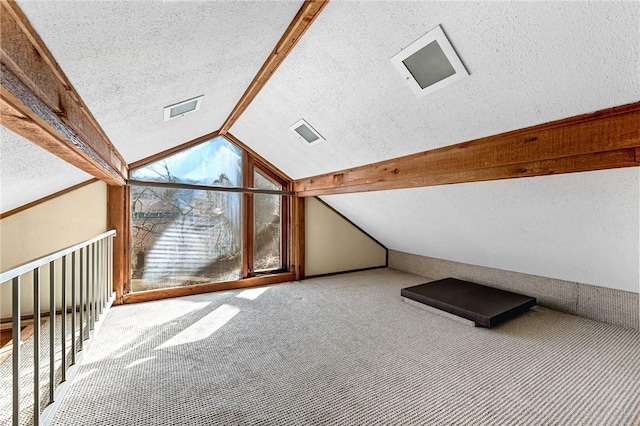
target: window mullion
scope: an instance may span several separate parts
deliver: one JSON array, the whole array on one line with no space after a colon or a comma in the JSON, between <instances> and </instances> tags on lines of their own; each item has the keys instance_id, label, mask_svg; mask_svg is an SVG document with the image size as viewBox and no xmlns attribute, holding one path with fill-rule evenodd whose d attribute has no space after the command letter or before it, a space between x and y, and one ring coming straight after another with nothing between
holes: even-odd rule
<instances>
[{"instance_id":1,"label":"window mullion","mask_svg":"<svg viewBox=\"0 0 640 426\"><path fill-rule=\"evenodd\" d=\"M253 250L254 244L253 237L253 208L253 194L246 193L242 195L243 205L242 211L243 223L242 231L243 235L243 245L242 249L243 265L243 277L248 277L253 275L254 266L253 265ZM243 183L245 187L253 188L253 171L254 165L247 153L243 152Z\"/></svg>"}]
</instances>

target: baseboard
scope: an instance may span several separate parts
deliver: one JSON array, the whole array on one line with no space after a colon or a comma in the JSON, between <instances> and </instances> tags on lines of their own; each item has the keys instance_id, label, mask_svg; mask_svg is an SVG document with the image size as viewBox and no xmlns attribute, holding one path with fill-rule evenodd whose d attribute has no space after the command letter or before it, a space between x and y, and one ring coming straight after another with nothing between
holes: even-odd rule
<instances>
[{"instance_id":1,"label":"baseboard","mask_svg":"<svg viewBox=\"0 0 640 426\"><path fill-rule=\"evenodd\" d=\"M377 266L357 269L353 270L341 271L328 273L305 276L304 279L308 279L326 277L344 274L359 272L371 270L387 268L387 265L380 265L382 266Z\"/></svg>"},{"instance_id":2,"label":"baseboard","mask_svg":"<svg viewBox=\"0 0 640 426\"><path fill-rule=\"evenodd\" d=\"M627 328L640 330L640 299L637 293L521 273L421 256L397 251L389 250L389 267L419 275L435 280L450 277L466 280L535 297L539 305L564 312Z\"/></svg>"}]
</instances>

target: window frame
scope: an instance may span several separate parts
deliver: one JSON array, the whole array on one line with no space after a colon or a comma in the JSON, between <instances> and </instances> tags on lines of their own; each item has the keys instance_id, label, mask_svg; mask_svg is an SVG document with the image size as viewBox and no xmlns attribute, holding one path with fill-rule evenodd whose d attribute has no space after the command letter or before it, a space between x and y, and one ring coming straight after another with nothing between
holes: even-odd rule
<instances>
[{"instance_id":1,"label":"window frame","mask_svg":"<svg viewBox=\"0 0 640 426\"><path fill-rule=\"evenodd\" d=\"M220 281L208 283L165 288L133 293L131 291L131 270L123 271L123 275L126 280L122 285L122 304L190 294L290 281L301 278L297 271L303 271L299 264L304 260L296 260L300 255L299 243L293 243L293 238L299 234L298 225L293 223L293 218L301 215L293 211L295 194L286 194L292 192L293 181L230 134L222 135L215 132L129 165L130 171L147 165L220 136L241 150L242 160L242 187L237 188L241 194L241 210L242 278L232 281ZM253 272L253 259L254 243L253 238L254 194L246 189L253 189L253 177L256 170L281 186L283 194L281 198L281 230L280 245L281 263L279 269ZM120 213L110 208L110 215L122 215L126 223L127 234L131 235L131 207L129 197L120 207ZM127 241L123 255L125 265L130 263L132 241ZM125 191L130 194L130 188L128 184ZM293 232L294 227L297 231Z\"/></svg>"},{"instance_id":2,"label":"window frame","mask_svg":"<svg viewBox=\"0 0 640 426\"><path fill-rule=\"evenodd\" d=\"M248 234L247 241L250 245L246 250L248 277L251 277L289 271L290 260L290 254L288 248L290 222L289 218L290 208L290 196L281 195L280 218L280 267L277 269L255 271L254 264L255 223L254 219L255 205L255 195L249 193L244 195L247 197L247 213L246 217L247 221L246 226ZM248 155L247 176L243 176L249 188L254 188L254 173L258 172L281 186L283 192L287 192L292 182L284 179L249 156Z\"/></svg>"}]
</instances>

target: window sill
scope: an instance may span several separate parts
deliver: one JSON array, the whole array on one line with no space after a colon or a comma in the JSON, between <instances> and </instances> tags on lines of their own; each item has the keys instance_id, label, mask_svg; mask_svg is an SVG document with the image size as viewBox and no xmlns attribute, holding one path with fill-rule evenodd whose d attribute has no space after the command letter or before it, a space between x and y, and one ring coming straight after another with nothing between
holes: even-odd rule
<instances>
[{"instance_id":1,"label":"window sill","mask_svg":"<svg viewBox=\"0 0 640 426\"><path fill-rule=\"evenodd\" d=\"M180 287L175 287L131 293L124 295L121 300L117 300L114 304L123 304L136 303L197 294L237 289L295 281L295 274L291 272L277 272L275 273L267 273L252 277L237 280L193 285Z\"/></svg>"}]
</instances>

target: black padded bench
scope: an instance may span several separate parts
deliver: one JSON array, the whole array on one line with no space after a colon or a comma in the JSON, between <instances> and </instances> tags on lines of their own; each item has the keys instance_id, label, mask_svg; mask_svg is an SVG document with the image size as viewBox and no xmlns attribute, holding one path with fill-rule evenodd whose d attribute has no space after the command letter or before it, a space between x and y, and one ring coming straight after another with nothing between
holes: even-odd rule
<instances>
[{"instance_id":1,"label":"black padded bench","mask_svg":"<svg viewBox=\"0 0 640 426\"><path fill-rule=\"evenodd\" d=\"M401 296L433 307L438 309L472 321L477 325L490 328L526 311L531 307L536 305L536 299L531 297L478 284L453 278L446 278L428 283L401 289Z\"/></svg>"}]
</instances>

